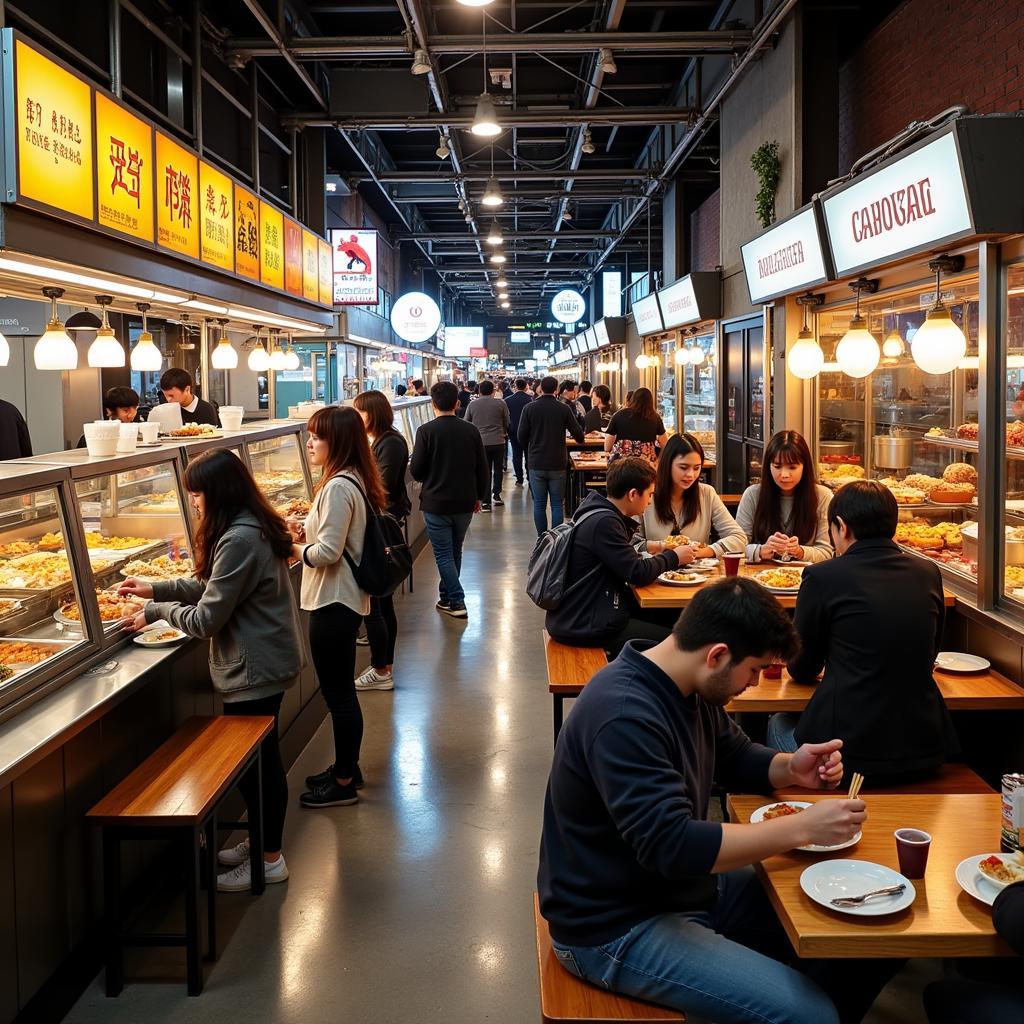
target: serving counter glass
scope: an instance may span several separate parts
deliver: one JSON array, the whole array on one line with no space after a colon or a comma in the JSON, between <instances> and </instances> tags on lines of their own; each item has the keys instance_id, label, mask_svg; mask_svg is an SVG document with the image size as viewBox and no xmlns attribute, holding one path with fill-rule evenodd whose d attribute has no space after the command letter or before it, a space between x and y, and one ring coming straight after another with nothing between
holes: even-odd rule
<instances>
[{"instance_id":1,"label":"serving counter glass","mask_svg":"<svg viewBox=\"0 0 1024 1024\"><path fill-rule=\"evenodd\" d=\"M304 452L305 446L301 435L306 426L302 423L281 422L245 430L244 446L245 456L258 486L274 507L284 516L303 516L308 512L312 489L312 479Z\"/></svg>"}]
</instances>

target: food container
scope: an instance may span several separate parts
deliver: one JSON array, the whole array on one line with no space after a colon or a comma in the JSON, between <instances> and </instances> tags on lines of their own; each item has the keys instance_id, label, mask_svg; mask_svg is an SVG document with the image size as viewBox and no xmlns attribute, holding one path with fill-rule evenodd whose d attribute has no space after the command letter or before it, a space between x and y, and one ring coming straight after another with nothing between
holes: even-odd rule
<instances>
[{"instance_id":1,"label":"food container","mask_svg":"<svg viewBox=\"0 0 1024 1024\"><path fill-rule=\"evenodd\" d=\"M153 423L144 422L138 424L138 428L141 435L141 441L145 444L154 444L158 441L160 424L155 422Z\"/></svg>"},{"instance_id":2,"label":"food container","mask_svg":"<svg viewBox=\"0 0 1024 1024\"><path fill-rule=\"evenodd\" d=\"M856 445L855 441L819 441L819 455L823 457L827 455L853 455L857 454Z\"/></svg>"},{"instance_id":3,"label":"food container","mask_svg":"<svg viewBox=\"0 0 1024 1024\"><path fill-rule=\"evenodd\" d=\"M913 450L914 438L906 436L874 435L873 440L873 462L876 466L893 469L906 469L911 467L913 463Z\"/></svg>"},{"instance_id":4,"label":"food container","mask_svg":"<svg viewBox=\"0 0 1024 1024\"><path fill-rule=\"evenodd\" d=\"M83 424L83 432L85 437L88 454L92 457L100 457L111 456L116 453L120 437L120 430L121 424L117 421L100 421Z\"/></svg>"},{"instance_id":5,"label":"food container","mask_svg":"<svg viewBox=\"0 0 1024 1024\"><path fill-rule=\"evenodd\" d=\"M963 558L968 561L978 561L978 524L974 520L963 524L961 532L963 540ZM1011 527L1005 527L1007 534L1005 541L1005 565L1024 566L1024 539L1016 539L1010 536Z\"/></svg>"},{"instance_id":6,"label":"food container","mask_svg":"<svg viewBox=\"0 0 1024 1024\"><path fill-rule=\"evenodd\" d=\"M1006 852L1015 852L1024 849L1024 774L1005 774L1002 779L1001 822L1001 849Z\"/></svg>"},{"instance_id":7,"label":"food container","mask_svg":"<svg viewBox=\"0 0 1024 1024\"><path fill-rule=\"evenodd\" d=\"M220 407L219 412L221 427L226 430L234 431L240 429L244 413L244 406L229 406L225 405Z\"/></svg>"},{"instance_id":8,"label":"food container","mask_svg":"<svg viewBox=\"0 0 1024 1024\"><path fill-rule=\"evenodd\" d=\"M117 448L117 452L132 452L136 450L138 439L138 426L134 423L120 423Z\"/></svg>"}]
</instances>

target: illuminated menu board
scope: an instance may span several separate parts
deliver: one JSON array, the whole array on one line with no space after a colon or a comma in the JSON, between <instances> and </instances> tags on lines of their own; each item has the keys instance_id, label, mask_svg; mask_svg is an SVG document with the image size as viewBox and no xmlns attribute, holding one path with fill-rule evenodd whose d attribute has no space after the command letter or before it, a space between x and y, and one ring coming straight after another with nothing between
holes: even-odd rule
<instances>
[{"instance_id":1,"label":"illuminated menu board","mask_svg":"<svg viewBox=\"0 0 1024 1024\"><path fill-rule=\"evenodd\" d=\"M95 169L98 192L97 218L100 225L106 229L151 243L154 239L154 175L153 132L148 124L102 94L97 93L95 105L96 123L96 140Z\"/></svg>"}]
</instances>

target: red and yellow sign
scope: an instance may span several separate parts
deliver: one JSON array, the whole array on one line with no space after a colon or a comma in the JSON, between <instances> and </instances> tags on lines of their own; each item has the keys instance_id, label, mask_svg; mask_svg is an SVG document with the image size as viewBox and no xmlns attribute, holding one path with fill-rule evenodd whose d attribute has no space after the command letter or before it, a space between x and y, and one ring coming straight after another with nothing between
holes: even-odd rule
<instances>
[{"instance_id":1,"label":"red and yellow sign","mask_svg":"<svg viewBox=\"0 0 1024 1024\"><path fill-rule=\"evenodd\" d=\"M319 303L333 305L333 251L330 243L322 239L318 239L319 273L318 277L319 289Z\"/></svg>"},{"instance_id":2,"label":"red and yellow sign","mask_svg":"<svg viewBox=\"0 0 1024 1024\"><path fill-rule=\"evenodd\" d=\"M234 188L235 265L236 273L254 281L260 281L260 256L259 201L255 195L246 189L236 184Z\"/></svg>"},{"instance_id":3,"label":"red and yellow sign","mask_svg":"<svg viewBox=\"0 0 1024 1024\"><path fill-rule=\"evenodd\" d=\"M303 229L302 234L303 291L303 297L307 300L315 302L319 301L319 259L317 243L317 237L310 231Z\"/></svg>"},{"instance_id":4,"label":"red and yellow sign","mask_svg":"<svg viewBox=\"0 0 1024 1024\"><path fill-rule=\"evenodd\" d=\"M158 131L156 137L156 175L157 241L160 246L197 259L199 255L199 225L197 208L198 160L194 154Z\"/></svg>"},{"instance_id":5,"label":"red and yellow sign","mask_svg":"<svg viewBox=\"0 0 1024 1024\"><path fill-rule=\"evenodd\" d=\"M199 178L201 198L200 211L201 239L201 259L208 264L230 271L235 270L234 255L235 250L233 205L233 184L230 178L204 161L199 162Z\"/></svg>"},{"instance_id":6,"label":"red and yellow sign","mask_svg":"<svg viewBox=\"0 0 1024 1024\"><path fill-rule=\"evenodd\" d=\"M96 93L96 175L98 199L97 218L100 226L149 242L154 241L154 187L153 132L149 125L102 94Z\"/></svg>"},{"instance_id":7,"label":"red and yellow sign","mask_svg":"<svg viewBox=\"0 0 1024 1024\"><path fill-rule=\"evenodd\" d=\"M284 259L285 253L284 230L284 217L277 209L261 200L259 204L260 210L259 222L260 228L260 278L263 284L284 290Z\"/></svg>"},{"instance_id":8,"label":"red and yellow sign","mask_svg":"<svg viewBox=\"0 0 1024 1024\"><path fill-rule=\"evenodd\" d=\"M285 256L285 289L292 294L302 298L303 290L303 274L302 229L298 223L286 217L284 224Z\"/></svg>"},{"instance_id":9,"label":"red and yellow sign","mask_svg":"<svg viewBox=\"0 0 1024 1024\"><path fill-rule=\"evenodd\" d=\"M94 218L94 199L93 190L94 158L91 87L19 39L16 43L16 106L19 196L89 220Z\"/></svg>"}]
</instances>

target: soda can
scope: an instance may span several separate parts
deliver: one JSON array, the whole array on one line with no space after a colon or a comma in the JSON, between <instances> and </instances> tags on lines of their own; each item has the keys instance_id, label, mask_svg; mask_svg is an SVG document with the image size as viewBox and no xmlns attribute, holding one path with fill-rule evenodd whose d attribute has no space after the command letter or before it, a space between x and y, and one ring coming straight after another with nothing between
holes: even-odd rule
<instances>
[{"instance_id":1,"label":"soda can","mask_svg":"<svg viewBox=\"0 0 1024 1024\"><path fill-rule=\"evenodd\" d=\"M1001 849L1005 852L1016 852L1024 849L1024 774L1005 774L1002 778L1001 823Z\"/></svg>"}]
</instances>

